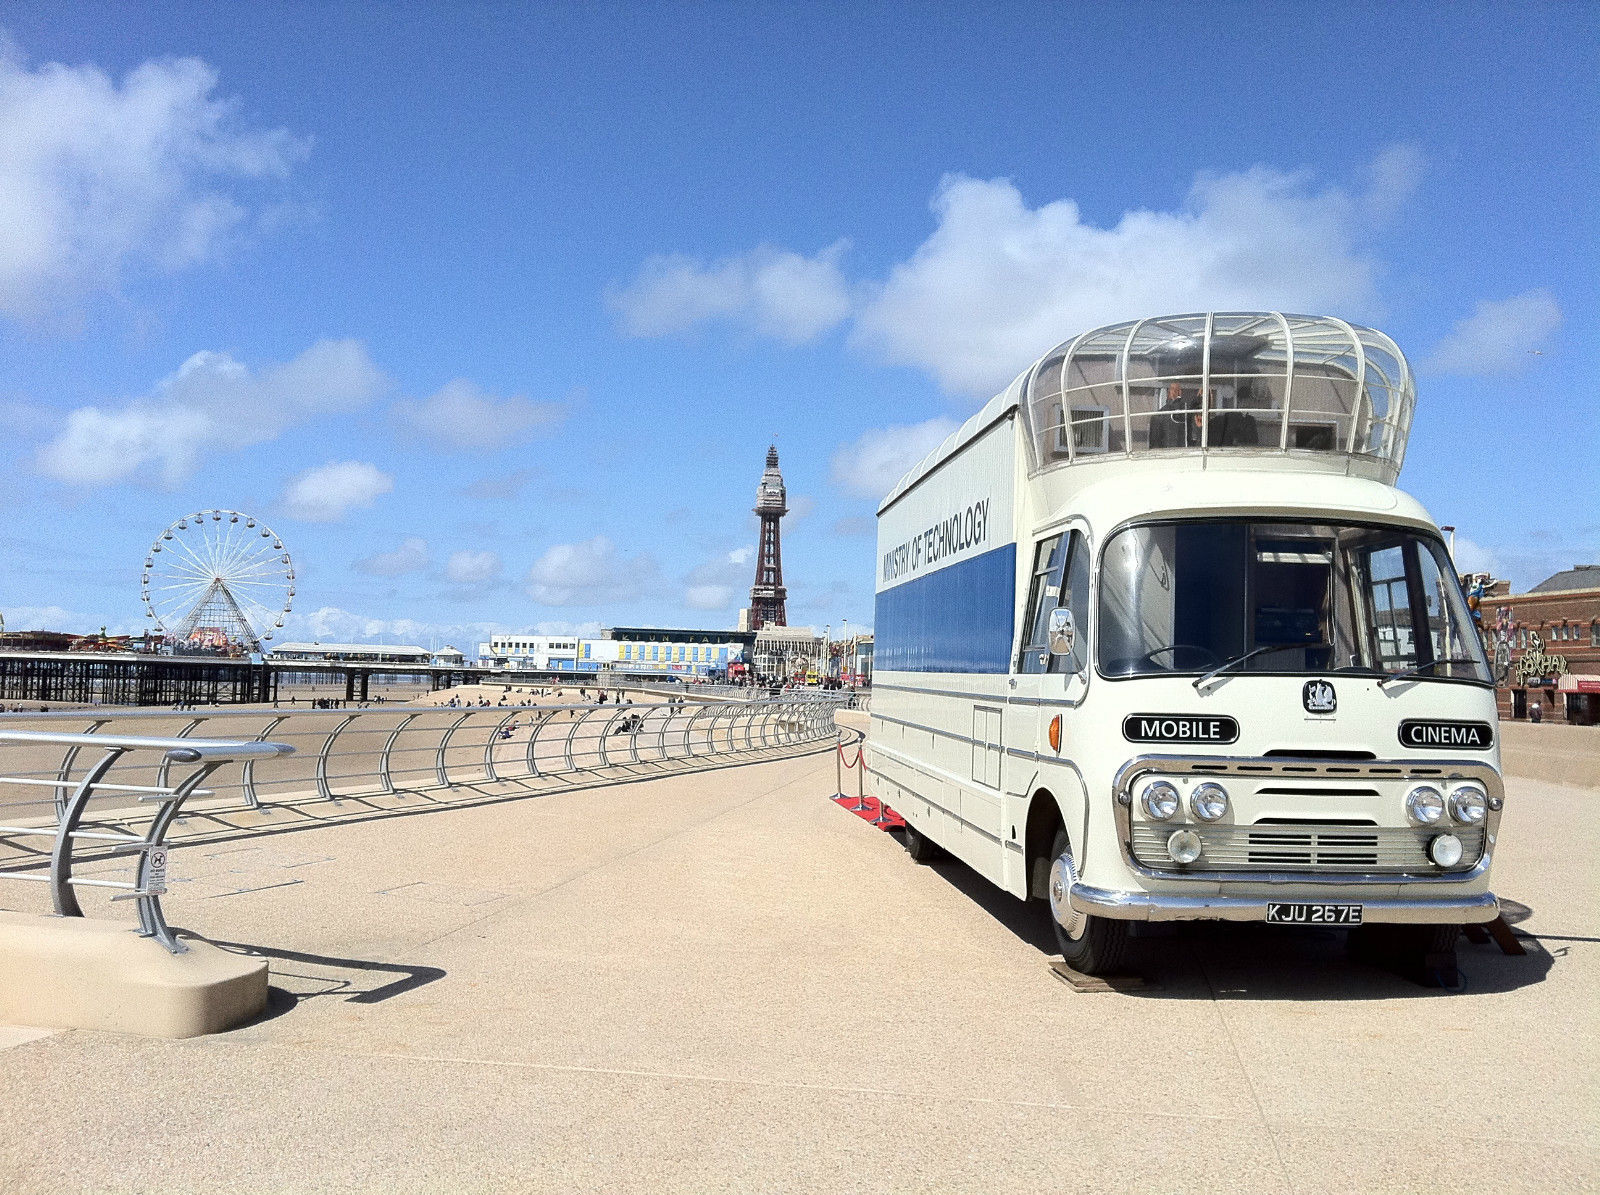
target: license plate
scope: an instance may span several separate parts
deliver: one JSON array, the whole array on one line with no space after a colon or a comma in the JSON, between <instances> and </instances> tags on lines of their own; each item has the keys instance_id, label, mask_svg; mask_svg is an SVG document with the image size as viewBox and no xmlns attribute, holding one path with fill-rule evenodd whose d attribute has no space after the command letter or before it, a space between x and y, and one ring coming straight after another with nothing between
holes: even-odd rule
<instances>
[{"instance_id":1,"label":"license plate","mask_svg":"<svg viewBox=\"0 0 1600 1195\"><path fill-rule=\"evenodd\" d=\"M1360 925L1363 919L1363 906L1359 904L1303 903L1268 903L1266 913L1266 922L1276 924L1315 925Z\"/></svg>"}]
</instances>

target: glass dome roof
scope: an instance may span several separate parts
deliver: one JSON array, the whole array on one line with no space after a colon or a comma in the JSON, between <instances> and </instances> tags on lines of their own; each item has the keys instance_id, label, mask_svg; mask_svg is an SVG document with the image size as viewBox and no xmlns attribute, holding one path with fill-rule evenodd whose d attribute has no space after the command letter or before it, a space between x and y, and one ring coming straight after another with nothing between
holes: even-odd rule
<instances>
[{"instance_id":1,"label":"glass dome roof","mask_svg":"<svg viewBox=\"0 0 1600 1195\"><path fill-rule=\"evenodd\" d=\"M1383 333L1332 318L1264 312L1175 315L1126 322L1088 331L1051 351L1028 372L1022 397L1040 470L1078 461L1170 451L1333 455L1370 461L1391 484L1400 470L1415 403L1414 383L1407 362L1395 343Z\"/></svg>"}]
</instances>

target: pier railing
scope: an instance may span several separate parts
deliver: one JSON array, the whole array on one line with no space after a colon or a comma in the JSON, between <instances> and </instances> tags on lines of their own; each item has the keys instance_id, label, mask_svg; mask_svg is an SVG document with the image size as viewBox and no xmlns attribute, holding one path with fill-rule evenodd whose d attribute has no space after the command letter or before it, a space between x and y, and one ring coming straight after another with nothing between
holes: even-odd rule
<instances>
[{"instance_id":1,"label":"pier railing","mask_svg":"<svg viewBox=\"0 0 1600 1195\"><path fill-rule=\"evenodd\" d=\"M166 837L186 805L190 813L226 816L230 826L247 832L256 820L231 816L246 811L278 812L352 800L382 807L415 792L555 779L571 784L717 766L824 746L832 741L837 701L807 698L735 702L679 700L573 705L451 706L309 709L114 710L0 716L0 877L49 883L56 913L81 916L76 890L85 887L115 889L114 899L136 899L142 930L179 950L161 915ZM131 860L135 865L130 879L74 870L74 861Z\"/></svg>"}]
</instances>

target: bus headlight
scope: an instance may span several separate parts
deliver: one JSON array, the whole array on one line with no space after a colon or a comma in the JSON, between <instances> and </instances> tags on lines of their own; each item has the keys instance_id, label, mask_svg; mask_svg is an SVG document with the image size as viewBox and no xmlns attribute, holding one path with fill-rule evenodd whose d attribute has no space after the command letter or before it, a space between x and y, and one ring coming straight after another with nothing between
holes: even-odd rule
<instances>
[{"instance_id":1,"label":"bus headlight","mask_svg":"<svg viewBox=\"0 0 1600 1195\"><path fill-rule=\"evenodd\" d=\"M1198 860L1202 853L1202 843L1198 834L1191 830L1181 829L1173 832L1168 839L1167 848L1169 855L1173 861L1181 865L1188 865Z\"/></svg>"},{"instance_id":2,"label":"bus headlight","mask_svg":"<svg viewBox=\"0 0 1600 1195\"><path fill-rule=\"evenodd\" d=\"M1141 794L1141 803L1146 814L1154 820L1165 821L1176 815L1180 806L1180 795L1174 785L1166 781L1159 780L1151 782L1144 787Z\"/></svg>"},{"instance_id":3,"label":"bus headlight","mask_svg":"<svg viewBox=\"0 0 1600 1195\"><path fill-rule=\"evenodd\" d=\"M1445 805L1443 794L1436 787L1424 784L1412 788L1405 797L1405 807L1407 815L1416 825L1432 825L1438 823L1443 816Z\"/></svg>"},{"instance_id":4,"label":"bus headlight","mask_svg":"<svg viewBox=\"0 0 1600 1195\"><path fill-rule=\"evenodd\" d=\"M1208 822L1215 822L1227 813L1229 805L1229 798L1225 789L1219 783L1207 782L1201 784L1191 791L1189 803L1191 810L1198 819Z\"/></svg>"},{"instance_id":5,"label":"bus headlight","mask_svg":"<svg viewBox=\"0 0 1600 1195\"><path fill-rule=\"evenodd\" d=\"M1488 804L1486 791L1476 785L1469 784L1455 787L1449 795L1449 808L1451 816L1456 822L1466 825L1475 825L1485 820Z\"/></svg>"},{"instance_id":6,"label":"bus headlight","mask_svg":"<svg viewBox=\"0 0 1600 1195\"><path fill-rule=\"evenodd\" d=\"M1445 833L1434 836L1428 844L1427 853L1432 862L1441 868L1451 868L1459 863L1463 855L1463 845L1460 839L1453 834Z\"/></svg>"}]
</instances>

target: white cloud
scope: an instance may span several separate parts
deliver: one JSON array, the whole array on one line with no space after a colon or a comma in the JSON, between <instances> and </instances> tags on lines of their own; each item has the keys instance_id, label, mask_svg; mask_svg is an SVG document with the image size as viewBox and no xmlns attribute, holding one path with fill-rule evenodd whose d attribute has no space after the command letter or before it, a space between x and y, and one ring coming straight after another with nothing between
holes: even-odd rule
<instances>
[{"instance_id":1,"label":"white cloud","mask_svg":"<svg viewBox=\"0 0 1600 1195\"><path fill-rule=\"evenodd\" d=\"M355 562L353 567L356 571L376 576L392 577L423 570L429 562L427 541L419 537L408 537L393 551L375 554Z\"/></svg>"},{"instance_id":2,"label":"white cloud","mask_svg":"<svg viewBox=\"0 0 1600 1195\"><path fill-rule=\"evenodd\" d=\"M566 404L553 402L534 402L521 395L498 399L467 379L455 379L424 401L405 400L394 404L393 416L406 428L427 438L431 443L448 448L485 451L520 440L533 431L552 427L566 417Z\"/></svg>"},{"instance_id":3,"label":"white cloud","mask_svg":"<svg viewBox=\"0 0 1600 1195\"><path fill-rule=\"evenodd\" d=\"M694 609L712 611L726 610L741 603L753 578L754 548L744 546L697 566L687 577L683 598L685 605Z\"/></svg>"},{"instance_id":4,"label":"white cloud","mask_svg":"<svg viewBox=\"0 0 1600 1195\"><path fill-rule=\"evenodd\" d=\"M880 500L897 484L901 477L945 440L959 425L954 419L940 416L916 425L898 426L869 430L853 442L839 447L832 458L832 478L839 487L852 496Z\"/></svg>"},{"instance_id":5,"label":"white cloud","mask_svg":"<svg viewBox=\"0 0 1600 1195\"><path fill-rule=\"evenodd\" d=\"M388 619L348 611L336 606L325 606L313 611L292 614L279 638L285 641L358 642L403 642L416 645L451 644L471 654L494 633L528 633L550 635L597 636L602 628L598 621L571 622L558 620L516 625L487 621L459 623L449 622L426 622L408 618Z\"/></svg>"},{"instance_id":6,"label":"white cloud","mask_svg":"<svg viewBox=\"0 0 1600 1195\"><path fill-rule=\"evenodd\" d=\"M446 567L446 577L456 584L471 585L483 584L499 576L502 566L501 558L493 551L461 550L451 554Z\"/></svg>"},{"instance_id":7,"label":"white cloud","mask_svg":"<svg viewBox=\"0 0 1600 1195\"><path fill-rule=\"evenodd\" d=\"M536 470L525 468L514 470L507 474L486 476L469 483L461 492L471 498L484 501L509 501L517 498L536 476Z\"/></svg>"},{"instance_id":8,"label":"white cloud","mask_svg":"<svg viewBox=\"0 0 1600 1195\"><path fill-rule=\"evenodd\" d=\"M147 627L108 619L104 616L72 611L57 605L43 606L6 606L0 609L7 631L46 630L79 634L92 634L104 627L109 635L134 634L142 633Z\"/></svg>"},{"instance_id":9,"label":"white cloud","mask_svg":"<svg viewBox=\"0 0 1600 1195\"><path fill-rule=\"evenodd\" d=\"M632 282L609 296L627 331L643 336L680 332L712 319L735 320L793 344L813 338L854 314L853 342L890 361L926 370L950 391L987 397L1057 342L1081 330L1125 318L1188 311L1265 308L1370 318L1375 309L1378 264L1364 244L1377 225L1393 216L1414 192L1423 171L1422 155L1409 145L1386 148L1370 165L1363 189L1318 184L1310 173L1259 166L1237 173L1197 175L1183 203L1169 211L1129 210L1109 228L1086 222L1075 202L1065 197L1032 209L1010 180L946 176L931 202L937 226L928 238L880 281L852 287L839 268L844 241L810 259L770 245L710 264L681 255L652 257Z\"/></svg>"},{"instance_id":10,"label":"white cloud","mask_svg":"<svg viewBox=\"0 0 1600 1195\"><path fill-rule=\"evenodd\" d=\"M812 340L846 319L852 307L850 289L838 265L849 244L842 240L810 257L764 244L743 255L709 263L682 254L659 255L648 259L632 282L611 291L607 299L630 336L653 337L684 332L701 323L719 319L741 323L792 345Z\"/></svg>"},{"instance_id":11,"label":"white cloud","mask_svg":"<svg viewBox=\"0 0 1600 1195\"><path fill-rule=\"evenodd\" d=\"M1496 553L1482 546L1465 536L1458 533L1454 538L1454 559L1457 571L1463 573L1486 572L1496 577L1502 576L1501 563Z\"/></svg>"},{"instance_id":12,"label":"white cloud","mask_svg":"<svg viewBox=\"0 0 1600 1195\"><path fill-rule=\"evenodd\" d=\"M602 631L602 623L593 620L578 622L559 620L544 620L527 627L516 628L520 631L550 636L557 635L579 637L597 637Z\"/></svg>"},{"instance_id":13,"label":"white cloud","mask_svg":"<svg viewBox=\"0 0 1600 1195\"><path fill-rule=\"evenodd\" d=\"M1072 333L1120 319L1180 311L1275 309L1361 316L1374 306L1375 263L1356 248L1367 218L1366 205L1338 188L1314 189L1310 175L1258 166L1241 173L1198 176L1183 207L1174 211L1129 211L1110 229L1085 222L1075 202L1064 199L1031 209L1010 181L947 176L932 202L938 227L907 261L897 265L857 318L856 339L892 361L925 369L949 390L983 396L996 392L1032 360ZM1398 184L1390 177L1381 203L1391 202Z\"/></svg>"},{"instance_id":14,"label":"white cloud","mask_svg":"<svg viewBox=\"0 0 1600 1195\"><path fill-rule=\"evenodd\" d=\"M400 642L410 645L428 646L431 641L456 641L459 647L470 641L474 635L489 630L489 624L433 624L407 618L385 619L351 612L335 606L323 606L313 611L291 614L278 637L285 642L307 641L330 642Z\"/></svg>"},{"instance_id":15,"label":"white cloud","mask_svg":"<svg viewBox=\"0 0 1600 1195\"><path fill-rule=\"evenodd\" d=\"M369 463L346 461L331 463L308 471L295 478L284 491L282 503L292 517L309 522L332 522L340 520L353 509L370 507L380 496L394 491L393 478Z\"/></svg>"},{"instance_id":16,"label":"white cloud","mask_svg":"<svg viewBox=\"0 0 1600 1195\"><path fill-rule=\"evenodd\" d=\"M527 592L538 602L552 606L599 605L645 594L656 581L656 565L647 555L625 557L607 537L598 536L575 544L560 544L550 547L531 568L526 578Z\"/></svg>"},{"instance_id":17,"label":"white cloud","mask_svg":"<svg viewBox=\"0 0 1600 1195\"><path fill-rule=\"evenodd\" d=\"M735 590L731 586L717 585L693 585L686 588L684 595L684 604L693 609L712 611L718 611L730 608L734 603Z\"/></svg>"},{"instance_id":18,"label":"white cloud","mask_svg":"<svg viewBox=\"0 0 1600 1195\"><path fill-rule=\"evenodd\" d=\"M131 70L119 83L97 67L48 63L31 70L14 45L0 34L0 313L24 319L39 318L96 291L115 291L131 265L168 272L211 258L250 216L252 184L284 177L309 146L284 130L250 131L237 128L235 102L213 96L218 80L213 68L194 58L151 60Z\"/></svg>"},{"instance_id":19,"label":"white cloud","mask_svg":"<svg viewBox=\"0 0 1600 1195\"><path fill-rule=\"evenodd\" d=\"M1370 185L1364 197L1367 210L1376 220L1385 221L1394 216L1414 195L1425 173L1426 161L1420 149L1415 145L1401 143L1387 146L1376 156L1369 169Z\"/></svg>"},{"instance_id":20,"label":"white cloud","mask_svg":"<svg viewBox=\"0 0 1600 1195\"><path fill-rule=\"evenodd\" d=\"M0 399L0 426L15 437L33 436L53 429L59 421L59 413L43 405L20 399Z\"/></svg>"},{"instance_id":21,"label":"white cloud","mask_svg":"<svg viewBox=\"0 0 1600 1195\"><path fill-rule=\"evenodd\" d=\"M1501 301L1479 301L1473 314L1457 322L1424 363L1424 369L1436 373L1478 375L1510 373L1527 365L1532 352L1547 343L1562 321L1562 313L1553 293L1540 287Z\"/></svg>"},{"instance_id":22,"label":"white cloud","mask_svg":"<svg viewBox=\"0 0 1600 1195\"><path fill-rule=\"evenodd\" d=\"M159 382L152 393L117 408L86 407L71 411L61 432L38 452L37 466L42 473L66 484L88 487L138 480L174 487L190 476L206 456L270 441L292 425L318 416L359 407L382 393L389 384L357 340L322 340L288 362L252 370L224 352L200 352L187 359L177 372Z\"/></svg>"}]
</instances>

